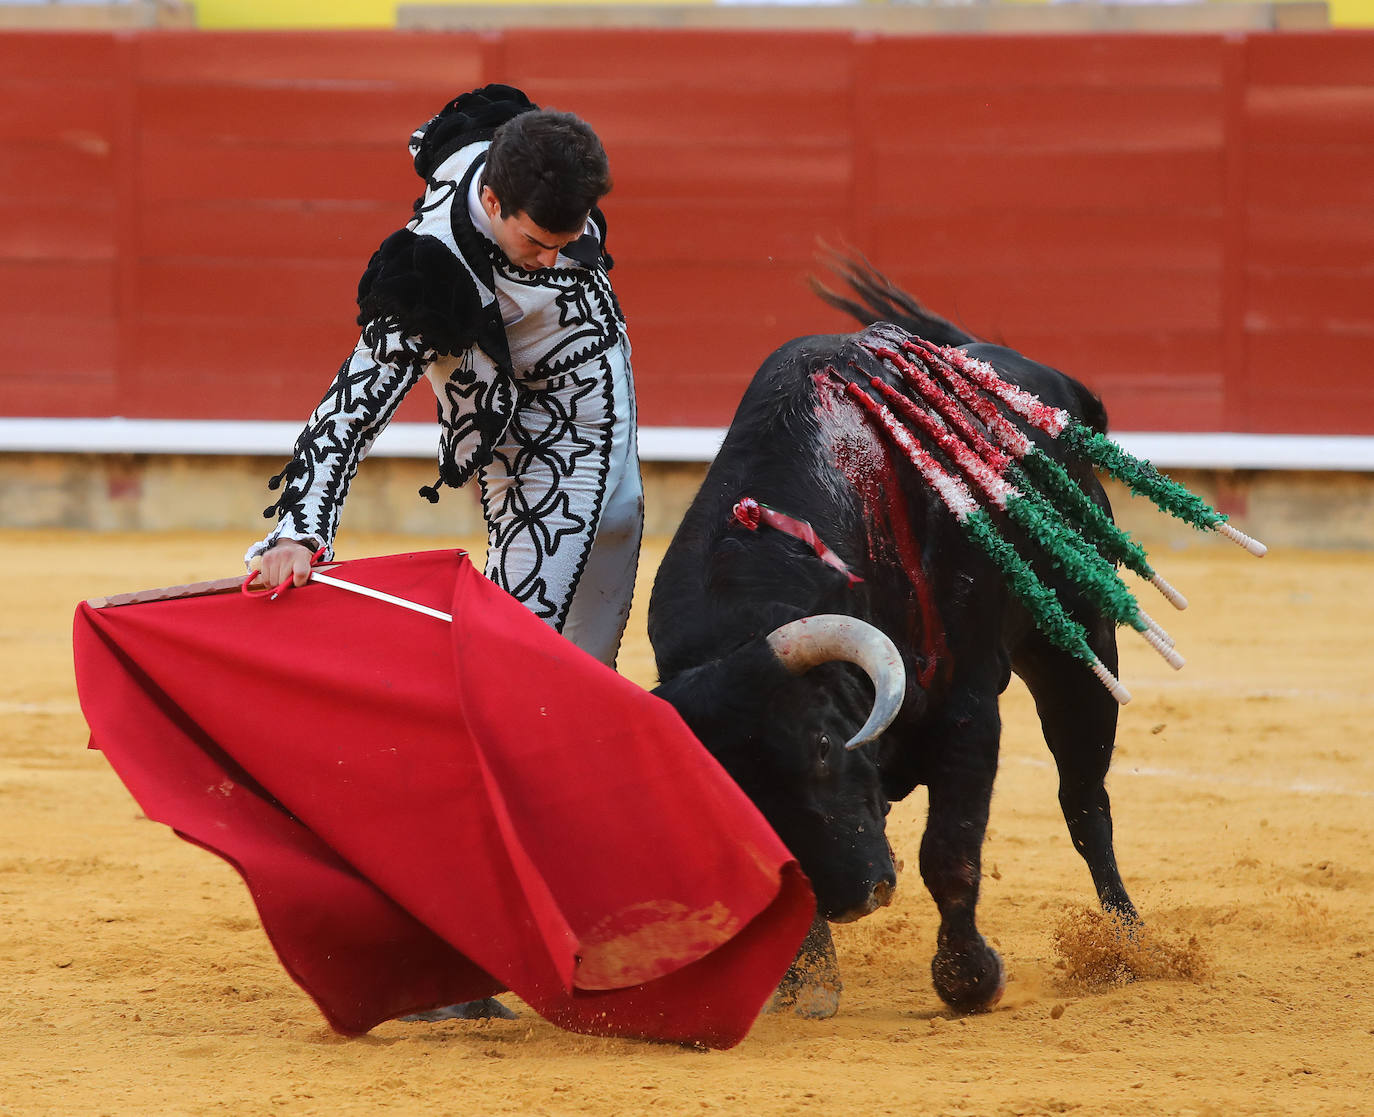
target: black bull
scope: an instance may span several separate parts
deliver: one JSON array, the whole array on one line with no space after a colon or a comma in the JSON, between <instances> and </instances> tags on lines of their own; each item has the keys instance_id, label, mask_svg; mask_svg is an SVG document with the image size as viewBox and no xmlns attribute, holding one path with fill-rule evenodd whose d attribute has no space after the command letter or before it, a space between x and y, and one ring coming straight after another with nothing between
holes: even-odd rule
<instances>
[{"instance_id":1,"label":"black bull","mask_svg":"<svg viewBox=\"0 0 1374 1117\"><path fill-rule=\"evenodd\" d=\"M1059 773L1061 806L1074 845L1087 861L1101 904L1130 919L1136 916L1115 864L1106 777L1114 743L1118 705L1084 665L1042 637L989 560L967 541L939 497L834 387L837 379L900 378L868 348L900 337L889 324L852 334L793 339L769 357L746 391L726 438L662 561L652 590L648 623L661 683L659 689L760 809L809 874L823 919L845 922L886 904L897 881L894 859L884 833L888 808L925 784L930 805L918 865L941 916L932 974L938 995L958 1010L977 1010L994 1005L1004 989L1003 963L976 928L981 856L1000 744L999 696L1015 670L1030 690ZM906 691L894 721L872 742L849 751L844 745L874 705L874 684L847 662L826 662L799 676L779 661L767 637L788 622L820 614L844 614L877 627L895 643L905 667ZM1002 377L1101 430L1107 421L1100 402L1077 381L1006 348L971 342L964 350L992 365ZM746 497L806 523L861 581L853 581L794 534L762 525L751 531L732 511ZM1039 573L1088 631L1090 647L1113 673L1117 665L1115 629L1048 568ZM969 338L909 303L888 313L941 343ZM1060 458L1085 492L1106 508L1106 497L1090 470ZM834 956L824 924L819 921L806 949L823 964ZM827 1015L838 1002L838 980L831 968L834 995L809 1011ZM1035 436L1039 447L1058 457L1054 442Z\"/></svg>"}]
</instances>

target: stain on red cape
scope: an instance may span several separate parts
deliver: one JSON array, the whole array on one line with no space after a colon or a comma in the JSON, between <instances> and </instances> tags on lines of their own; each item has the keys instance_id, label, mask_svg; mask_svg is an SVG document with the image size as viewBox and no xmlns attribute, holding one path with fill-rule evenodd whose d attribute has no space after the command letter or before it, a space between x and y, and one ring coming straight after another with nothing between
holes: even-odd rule
<instances>
[{"instance_id":1,"label":"stain on red cape","mask_svg":"<svg viewBox=\"0 0 1374 1117\"><path fill-rule=\"evenodd\" d=\"M267 602L232 593L75 612L74 646L78 691L93 738L149 817L231 862L245 879L282 964L339 1032L358 1034L398 1015L511 990L550 1022L573 1031L730 1047L742 1039L799 947L815 911L809 883L766 822L668 705L573 646L477 572L463 552L440 551L351 561L330 573L453 614L453 625L316 582Z\"/></svg>"}]
</instances>

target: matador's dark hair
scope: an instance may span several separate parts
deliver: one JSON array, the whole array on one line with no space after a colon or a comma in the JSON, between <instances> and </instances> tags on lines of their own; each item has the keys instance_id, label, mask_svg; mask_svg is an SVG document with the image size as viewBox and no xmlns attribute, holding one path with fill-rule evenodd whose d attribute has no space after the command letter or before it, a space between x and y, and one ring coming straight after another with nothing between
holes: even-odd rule
<instances>
[{"instance_id":1,"label":"matador's dark hair","mask_svg":"<svg viewBox=\"0 0 1374 1117\"><path fill-rule=\"evenodd\" d=\"M593 207L613 186L607 157L599 138L587 123L573 114L542 109L519 114L500 126L492 139L482 180L496 194L503 218L522 211L535 223L553 233L579 232Z\"/></svg>"}]
</instances>

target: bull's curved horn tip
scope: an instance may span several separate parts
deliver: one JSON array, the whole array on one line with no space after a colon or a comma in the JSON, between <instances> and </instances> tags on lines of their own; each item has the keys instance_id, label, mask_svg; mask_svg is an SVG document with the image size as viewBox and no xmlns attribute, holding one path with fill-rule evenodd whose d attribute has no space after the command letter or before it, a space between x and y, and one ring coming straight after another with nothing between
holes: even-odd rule
<instances>
[{"instance_id":1,"label":"bull's curved horn tip","mask_svg":"<svg viewBox=\"0 0 1374 1117\"><path fill-rule=\"evenodd\" d=\"M770 648L790 673L800 674L821 663L839 660L854 663L867 673L875 690L874 706L861 729L843 747L852 750L877 738L895 719L905 700L906 675L904 662L894 643L878 628L855 617L837 614L819 614L782 625L766 638Z\"/></svg>"}]
</instances>

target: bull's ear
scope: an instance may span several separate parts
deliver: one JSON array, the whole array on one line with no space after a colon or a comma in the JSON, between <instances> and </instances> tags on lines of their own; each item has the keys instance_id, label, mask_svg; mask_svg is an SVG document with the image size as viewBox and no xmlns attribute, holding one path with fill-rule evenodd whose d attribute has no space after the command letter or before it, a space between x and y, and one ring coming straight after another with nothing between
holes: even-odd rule
<instances>
[{"instance_id":1,"label":"bull's ear","mask_svg":"<svg viewBox=\"0 0 1374 1117\"><path fill-rule=\"evenodd\" d=\"M763 637L746 644L724 657L681 671L658 685L652 692L672 705L697 737L710 748L715 741L738 736L766 715L766 704L772 691L790 679L790 675L771 650Z\"/></svg>"}]
</instances>

